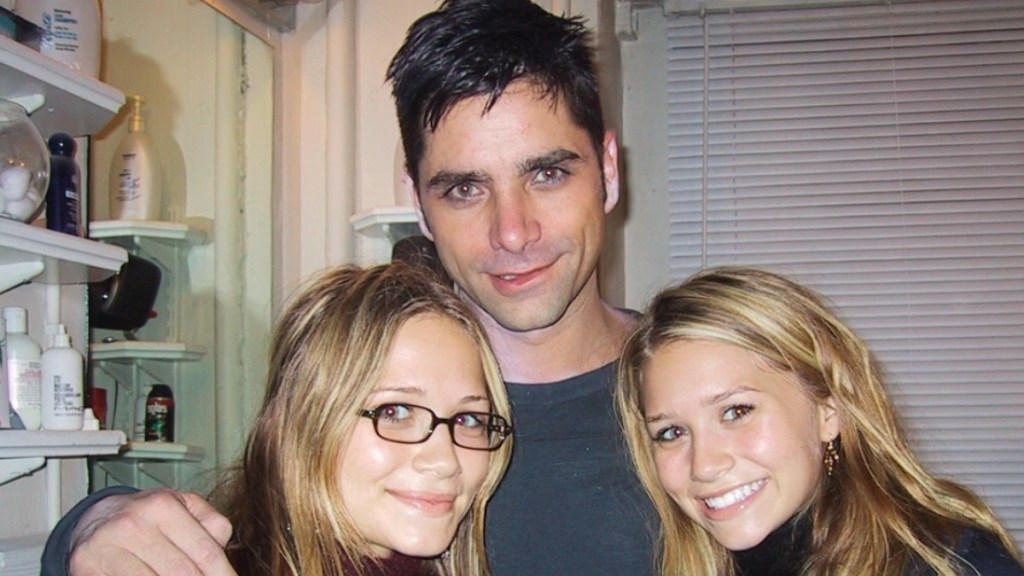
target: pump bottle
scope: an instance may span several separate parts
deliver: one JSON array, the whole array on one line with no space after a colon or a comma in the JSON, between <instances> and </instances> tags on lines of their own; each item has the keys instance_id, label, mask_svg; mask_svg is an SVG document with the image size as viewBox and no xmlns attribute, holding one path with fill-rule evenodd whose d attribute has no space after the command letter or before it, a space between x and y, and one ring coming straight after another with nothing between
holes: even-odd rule
<instances>
[{"instance_id":1,"label":"pump bottle","mask_svg":"<svg viewBox=\"0 0 1024 576\"><path fill-rule=\"evenodd\" d=\"M126 98L131 109L128 132L124 136L115 150L111 165L109 185L110 218L117 220L159 220L161 209L161 168L152 139L145 131L142 113L143 101L139 95L131 95Z\"/></svg>"}]
</instances>

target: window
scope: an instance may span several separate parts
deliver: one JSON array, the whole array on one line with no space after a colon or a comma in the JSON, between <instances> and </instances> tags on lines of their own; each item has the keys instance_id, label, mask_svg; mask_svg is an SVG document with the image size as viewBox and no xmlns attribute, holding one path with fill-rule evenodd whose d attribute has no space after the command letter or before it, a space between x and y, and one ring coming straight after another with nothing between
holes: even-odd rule
<instances>
[{"instance_id":1,"label":"window","mask_svg":"<svg viewBox=\"0 0 1024 576\"><path fill-rule=\"evenodd\" d=\"M669 135L670 268L677 280L706 265L753 264L791 275L825 293L873 348L887 370L890 391L906 416L908 429L922 459L937 473L951 476L979 491L1024 546L1024 2L974 0L895 3L879 5L671 16L667 26Z\"/></svg>"}]
</instances>

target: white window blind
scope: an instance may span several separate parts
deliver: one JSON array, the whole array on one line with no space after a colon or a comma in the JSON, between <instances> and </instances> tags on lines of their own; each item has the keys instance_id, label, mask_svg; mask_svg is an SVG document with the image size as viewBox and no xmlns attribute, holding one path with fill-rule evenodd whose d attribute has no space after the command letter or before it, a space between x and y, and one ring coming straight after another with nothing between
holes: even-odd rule
<instances>
[{"instance_id":1,"label":"white window blind","mask_svg":"<svg viewBox=\"0 0 1024 576\"><path fill-rule=\"evenodd\" d=\"M853 7L758 11L671 17L668 25L669 183L672 275L679 280L705 265L744 264L769 268L802 280L828 296L848 322L869 341L887 371L889 390L900 406L918 452L933 471L968 484L987 500L1020 544L1024 545L1024 1L969 0L896 3Z\"/></svg>"}]
</instances>

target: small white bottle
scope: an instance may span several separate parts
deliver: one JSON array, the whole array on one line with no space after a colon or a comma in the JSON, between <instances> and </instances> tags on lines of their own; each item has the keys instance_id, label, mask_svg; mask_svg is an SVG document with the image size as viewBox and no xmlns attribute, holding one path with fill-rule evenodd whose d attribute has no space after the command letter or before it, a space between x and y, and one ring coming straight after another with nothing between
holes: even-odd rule
<instances>
[{"instance_id":1,"label":"small white bottle","mask_svg":"<svg viewBox=\"0 0 1024 576\"><path fill-rule=\"evenodd\" d=\"M84 358L76 349L72 348L70 338L64 325L58 323L56 332L53 336L53 344L41 355L43 392L42 413L42 427L47 430L81 430L83 426L84 392L83 388Z\"/></svg>"},{"instance_id":2,"label":"small white bottle","mask_svg":"<svg viewBox=\"0 0 1024 576\"><path fill-rule=\"evenodd\" d=\"M2 312L6 329L6 336L4 346L4 365L11 408L16 413L27 430L38 430L41 425L41 354L39 345L27 335L27 311L20 307L5 307Z\"/></svg>"},{"instance_id":3,"label":"small white bottle","mask_svg":"<svg viewBox=\"0 0 1024 576\"><path fill-rule=\"evenodd\" d=\"M109 182L110 218L116 220L159 220L161 211L161 169L154 145L149 135L145 132L142 111L143 101L140 96L131 95L126 98L131 109L128 131L117 146L112 159Z\"/></svg>"},{"instance_id":4,"label":"small white bottle","mask_svg":"<svg viewBox=\"0 0 1024 576\"><path fill-rule=\"evenodd\" d=\"M145 423L147 407L147 399L152 387L147 385L141 388L139 394L136 399L136 403L133 424L133 441L145 442L145 435L146 427Z\"/></svg>"}]
</instances>

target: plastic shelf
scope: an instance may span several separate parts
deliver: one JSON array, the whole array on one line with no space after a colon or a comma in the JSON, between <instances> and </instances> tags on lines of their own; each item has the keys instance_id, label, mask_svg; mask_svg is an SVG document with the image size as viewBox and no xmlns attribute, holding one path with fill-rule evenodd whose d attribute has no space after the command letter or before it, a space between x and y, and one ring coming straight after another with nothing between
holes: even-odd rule
<instances>
[{"instance_id":1,"label":"plastic shelf","mask_svg":"<svg viewBox=\"0 0 1024 576\"><path fill-rule=\"evenodd\" d=\"M129 363L144 360L180 361L195 361L201 359L205 353L202 348L175 342L145 341L136 340L124 340L112 342L95 342L90 345L90 360Z\"/></svg>"},{"instance_id":2,"label":"plastic shelf","mask_svg":"<svg viewBox=\"0 0 1024 576\"><path fill-rule=\"evenodd\" d=\"M0 430L0 458L55 457L78 457L94 455L116 454L127 440L124 432L117 430L95 431L56 431L42 430L36 431L14 430Z\"/></svg>"},{"instance_id":3,"label":"plastic shelf","mask_svg":"<svg viewBox=\"0 0 1024 576\"><path fill-rule=\"evenodd\" d=\"M12 220L0 218L0 293L30 280L46 284L70 284L99 281L119 271L123 263L127 261L127 253L123 248L65 234Z\"/></svg>"},{"instance_id":4,"label":"plastic shelf","mask_svg":"<svg viewBox=\"0 0 1024 576\"><path fill-rule=\"evenodd\" d=\"M77 136L89 135L99 131L117 114L125 100L124 94L115 88L87 75L72 69L59 62L6 37L0 37L0 97L21 104L29 113L31 119L45 138L58 131Z\"/></svg>"}]
</instances>

